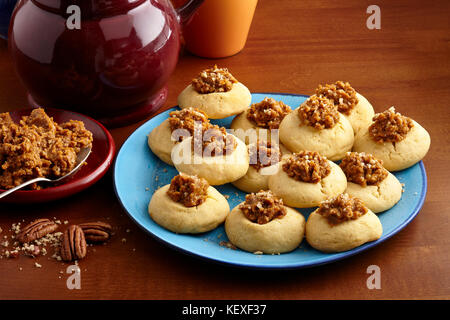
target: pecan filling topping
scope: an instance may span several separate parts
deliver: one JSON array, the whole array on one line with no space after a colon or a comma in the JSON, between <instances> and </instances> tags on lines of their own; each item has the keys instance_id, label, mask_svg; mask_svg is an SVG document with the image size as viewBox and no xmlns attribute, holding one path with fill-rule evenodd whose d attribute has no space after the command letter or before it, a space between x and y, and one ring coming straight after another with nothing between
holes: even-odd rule
<instances>
[{"instance_id":1,"label":"pecan filling topping","mask_svg":"<svg viewBox=\"0 0 450 320\"><path fill-rule=\"evenodd\" d=\"M403 140L414 125L411 119L396 112L394 107L392 107L387 110L381 113L377 113L373 118L373 122L369 129L369 134L372 139L378 143L391 142L399 142Z\"/></svg>"},{"instance_id":2,"label":"pecan filling topping","mask_svg":"<svg viewBox=\"0 0 450 320\"><path fill-rule=\"evenodd\" d=\"M194 151L197 155L210 156L216 156L229 155L235 150L237 146L237 142L231 134L227 134L225 127L220 127L216 125L211 125L203 132L202 137L193 136L195 137L192 140L192 146Z\"/></svg>"},{"instance_id":3,"label":"pecan filling topping","mask_svg":"<svg viewBox=\"0 0 450 320\"><path fill-rule=\"evenodd\" d=\"M279 198L273 195L272 191L260 191L257 193L253 193L246 195L246 201L240 205L239 208L248 220L260 224L265 224L277 218L281 218L286 215L287 212L285 207L284 207L282 199Z\"/></svg>"},{"instance_id":4,"label":"pecan filling topping","mask_svg":"<svg viewBox=\"0 0 450 320\"><path fill-rule=\"evenodd\" d=\"M229 73L227 68L219 68L215 64L214 67L201 71L198 76L192 80L192 86L198 93L203 94L211 93L216 92L227 92L231 90L234 83L239 82Z\"/></svg>"},{"instance_id":5,"label":"pecan filling topping","mask_svg":"<svg viewBox=\"0 0 450 320\"><path fill-rule=\"evenodd\" d=\"M349 115L354 107L358 104L358 99L356 95L356 91L351 86L348 82L338 81L333 84L319 85L316 91L316 95L325 97L333 101L337 107L339 112Z\"/></svg>"},{"instance_id":6,"label":"pecan filling topping","mask_svg":"<svg viewBox=\"0 0 450 320\"><path fill-rule=\"evenodd\" d=\"M382 165L382 161L377 159L372 155L370 154L353 152L349 152L345 157L340 164L341 169L342 169L346 176L348 181L358 184L364 187L368 185L378 185L382 181L388 176L388 172Z\"/></svg>"},{"instance_id":7,"label":"pecan filling topping","mask_svg":"<svg viewBox=\"0 0 450 320\"><path fill-rule=\"evenodd\" d=\"M319 130L333 128L339 120L339 114L337 108L332 101L327 98L322 96L312 95L298 108L298 115L301 121L307 125Z\"/></svg>"},{"instance_id":8,"label":"pecan filling topping","mask_svg":"<svg viewBox=\"0 0 450 320\"><path fill-rule=\"evenodd\" d=\"M38 177L57 178L68 173L76 166L77 156L81 149L92 146L93 137L91 132L86 129L83 122L72 120L58 125L42 108L32 110L29 116L22 117L19 123L15 123L7 112L0 115L0 189L10 189L24 182ZM28 187L32 189L41 189L42 185L36 183Z\"/></svg>"},{"instance_id":9,"label":"pecan filling topping","mask_svg":"<svg viewBox=\"0 0 450 320\"><path fill-rule=\"evenodd\" d=\"M192 207L200 205L207 200L207 190L209 186L208 182L205 179L180 173L171 180L170 186L167 192L168 196L174 201L182 204L187 207Z\"/></svg>"},{"instance_id":10,"label":"pecan filling topping","mask_svg":"<svg viewBox=\"0 0 450 320\"><path fill-rule=\"evenodd\" d=\"M273 143L265 141L258 141L257 143L249 146L250 164L253 168L254 167L258 172L261 168L270 166L275 164L279 162L281 158L281 151L278 144Z\"/></svg>"},{"instance_id":11,"label":"pecan filling topping","mask_svg":"<svg viewBox=\"0 0 450 320\"><path fill-rule=\"evenodd\" d=\"M194 135L194 131L196 123L201 125L201 130L202 132L208 128L209 128L210 124L206 114L202 111L196 108L189 108L178 111L174 111L169 113L169 122L170 128L172 132L178 129L184 129L188 130L191 135ZM179 136L179 142L183 140L183 136Z\"/></svg>"},{"instance_id":12,"label":"pecan filling topping","mask_svg":"<svg viewBox=\"0 0 450 320\"><path fill-rule=\"evenodd\" d=\"M322 202L316 212L328 219L329 224L333 226L348 220L355 220L368 212L367 208L360 199L352 197L347 194L340 194L340 195Z\"/></svg>"},{"instance_id":13,"label":"pecan filling topping","mask_svg":"<svg viewBox=\"0 0 450 320\"><path fill-rule=\"evenodd\" d=\"M285 104L281 101L278 102L272 98L266 97L265 99L258 103L253 104L248 111L247 115L247 119L255 124L260 127L271 129L278 129L280 124L283 119L291 110L289 106Z\"/></svg>"},{"instance_id":14,"label":"pecan filling topping","mask_svg":"<svg viewBox=\"0 0 450 320\"><path fill-rule=\"evenodd\" d=\"M326 157L322 156L317 152L306 151L302 151L298 153L295 153L288 157L282 167L283 169L288 175L296 180L311 183L317 183L330 174L331 170L331 167Z\"/></svg>"}]
</instances>

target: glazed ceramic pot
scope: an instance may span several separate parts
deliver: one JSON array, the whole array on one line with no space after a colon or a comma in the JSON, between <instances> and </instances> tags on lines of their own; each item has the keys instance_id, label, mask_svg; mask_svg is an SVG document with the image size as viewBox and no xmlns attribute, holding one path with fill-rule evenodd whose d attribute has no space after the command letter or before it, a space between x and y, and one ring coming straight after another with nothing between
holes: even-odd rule
<instances>
[{"instance_id":1,"label":"glazed ceramic pot","mask_svg":"<svg viewBox=\"0 0 450 320\"><path fill-rule=\"evenodd\" d=\"M28 90L30 103L34 106L61 108L81 112L92 116L109 126L118 126L141 120L161 107L167 98L167 82L177 63L180 46L180 29L203 0L191 0L184 6L175 10L169 0L20 0L13 13L9 30L9 46L18 74Z\"/></svg>"}]
</instances>

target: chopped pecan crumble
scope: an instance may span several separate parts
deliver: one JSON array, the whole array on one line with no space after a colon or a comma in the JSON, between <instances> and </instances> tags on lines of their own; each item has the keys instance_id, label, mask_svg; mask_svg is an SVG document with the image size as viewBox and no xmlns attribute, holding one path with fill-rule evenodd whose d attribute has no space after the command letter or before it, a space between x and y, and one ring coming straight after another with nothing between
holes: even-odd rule
<instances>
[{"instance_id":1,"label":"chopped pecan crumble","mask_svg":"<svg viewBox=\"0 0 450 320\"><path fill-rule=\"evenodd\" d=\"M373 155L364 153L349 152L345 157L340 164L341 169L342 169L346 176L348 181L358 184L362 186L373 185L378 185L382 181L388 176L388 172L383 166L381 160L376 159Z\"/></svg>"},{"instance_id":2,"label":"chopped pecan crumble","mask_svg":"<svg viewBox=\"0 0 450 320\"><path fill-rule=\"evenodd\" d=\"M338 81L333 84L319 85L316 91L316 95L325 97L333 101L337 107L339 112L349 115L354 107L358 104L358 99L356 95L356 91L351 86L348 82Z\"/></svg>"},{"instance_id":3,"label":"chopped pecan crumble","mask_svg":"<svg viewBox=\"0 0 450 320\"><path fill-rule=\"evenodd\" d=\"M252 104L247 114L247 119L255 124L260 127L271 129L278 129L280 124L283 119L291 110L289 106L285 104L281 101L277 101L272 98L267 97L259 103Z\"/></svg>"},{"instance_id":4,"label":"chopped pecan crumble","mask_svg":"<svg viewBox=\"0 0 450 320\"><path fill-rule=\"evenodd\" d=\"M112 228L108 223L100 222L83 223L77 226L73 225L69 226L64 232L55 232L58 226L70 224L67 220L63 222L55 217L52 219L42 218L34 220L22 227L22 225L25 221L14 223L11 225L9 238L6 234L3 238L8 240L0 243L0 259L7 258L16 258L22 255L39 259L40 256L49 256L47 260L54 259L58 261L68 261L79 260L85 257L87 252L87 246L86 242L88 239L97 242L107 240L105 237L109 237L113 235ZM35 262L35 267L42 268L41 264ZM18 268L22 271L22 266Z\"/></svg>"},{"instance_id":5,"label":"chopped pecan crumble","mask_svg":"<svg viewBox=\"0 0 450 320\"><path fill-rule=\"evenodd\" d=\"M210 124L206 113L196 108L188 108L182 110L170 112L169 117L169 122L170 128L172 132L178 129L184 129L188 130L191 135L194 135L194 131L196 122L200 123L202 132L208 128L209 128ZM183 140L183 136L180 136L178 142Z\"/></svg>"},{"instance_id":6,"label":"chopped pecan crumble","mask_svg":"<svg viewBox=\"0 0 450 320\"><path fill-rule=\"evenodd\" d=\"M317 183L330 174L331 170L331 167L326 157L322 156L317 152L305 151L301 151L301 152L293 154L286 158L286 160L282 167L285 172L291 177L299 181L311 183Z\"/></svg>"},{"instance_id":7,"label":"chopped pecan crumble","mask_svg":"<svg viewBox=\"0 0 450 320\"><path fill-rule=\"evenodd\" d=\"M246 201L240 205L239 208L242 212L246 218L253 222L260 224L265 224L271 221L276 218L281 218L286 215L287 211L283 204L283 200L277 197L270 191L260 191L257 193L253 193L246 195Z\"/></svg>"},{"instance_id":8,"label":"chopped pecan crumble","mask_svg":"<svg viewBox=\"0 0 450 320\"><path fill-rule=\"evenodd\" d=\"M330 99L322 96L312 95L298 108L298 115L301 121L307 125L311 126L319 130L333 128L339 120L339 114L337 108Z\"/></svg>"},{"instance_id":9,"label":"chopped pecan crumble","mask_svg":"<svg viewBox=\"0 0 450 320\"><path fill-rule=\"evenodd\" d=\"M195 137L192 140L192 146L194 151L197 155L210 156L216 156L229 155L235 150L237 146L237 142L231 134L227 134L225 127L220 127L216 125L211 125L203 132L202 137L193 136Z\"/></svg>"},{"instance_id":10,"label":"chopped pecan crumble","mask_svg":"<svg viewBox=\"0 0 450 320\"><path fill-rule=\"evenodd\" d=\"M267 167L275 164L279 162L281 158L281 151L278 144L276 144L262 140L261 140L256 143L249 146L250 164L253 167L258 171L263 167Z\"/></svg>"},{"instance_id":11,"label":"chopped pecan crumble","mask_svg":"<svg viewBox=\"0 0 450 320\"><path fill-rule=\"evenodd\" d=\"M399 142L405 138L407 134L411 129L414 125L412 120L408 117L404 116L397 112L396 112L394 107L392 107L387 110L381 113L377 113L373 118L373 122L369 129L369 134L372 139L378 143L391 142Z\"/></svg>"},{"instance_id":12,"label":"chopped pecan crumble","mask_svg":"<svg viewBox=\"0 0 450 320\"><path fill-rule=\"evenodd\" d=\"M47 255L50 252L48 246L59 248L61 232L54 232L58 226L57 221L51 221L48 219L37 219L23 227L21 226L22 222L14 223L12 224L10 230L12 233L9 237L6 235L2 238L6 240L0 243L3 248L0 252L0 259L7 258L16 258L22 255L28 256L34 258Z\"/></svg>"},{"instance_id":13,"label":"chopped pecan crumble","mask_svg":"<svg viewBox=\"0 0 450 320\"><path fill-rule=\"evenodd\" d=\"M206 201L207 197L207 190L209 186L208 182L205 179L180 173L171 180L170 186L167 192L168 195L173 201L181 203L187 207L192 207L197 206L201 204Z\"/></svg>"},{"instance_id":14,"label":"chopped pecan crumble","mask_svg":"<svg viewBox=\"0 0 450 320\"><path fill-rule=\"evenodd\" d=\"M368 212L367 208L360 199L352 197L347 194L341 194L337 196L329 199L322 202L316 212L328 219L329 224L333 226L348 220L355 220Z\"/></svg>"},{"instance_id":15,"label":"chopped pecan crumble","mask_svg":"<svg viewBox=\"0 0 450 320\"><path fill-rule=\"evenodd\" d=\"M216 92L227 92L231 90L234 83L238 82L229 72L227 68L218 68L216 64L214 67L201 71L198 76L192 80L192 85L195 90L199 93L204 94Z\"/></svg>"}]
</instances>

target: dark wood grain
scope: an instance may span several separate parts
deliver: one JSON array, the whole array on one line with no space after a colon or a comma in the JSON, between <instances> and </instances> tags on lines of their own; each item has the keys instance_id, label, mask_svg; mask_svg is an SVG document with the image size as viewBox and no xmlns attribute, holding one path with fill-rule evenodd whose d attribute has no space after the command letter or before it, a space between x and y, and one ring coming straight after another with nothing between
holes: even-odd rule
<instances>
[{"instance_id":1,"label":"dark wood grain","mask_svg":"<svg viewBox=\"0 0 450 320\"><path fill-rule=\"evenodd\" d=\"M259 272L231 268L199 260L174 251L160 244L135 226L122 210L115 197L110 173L88 190L67 199L37 206L0 205L0 225L5 235L13 222L43 217L54 217L75 223L101 219L115 225L115 237L105 246L90 247L88 258L79 262L82 272L82 290L66 289L66 265L44 257L38 259L43 268L36 268L32 259L25 257L0 261L0 299L111 299L255 299L397 299L450 298L450 258L448 174L450 147L450 25L448 16L450 2L446 0L427 2L415 0L378 1L382 15L381 30L368 30L365 26L367 1L334 1L260 0L258 5L246 47L243 52L229 58L218 60L206 60L184 53L169 83L170 92L166 107L175 106L177 95L198 71L214 63L228 67L237 78L255 92L287 92L309 94L320 83L341 79L350 81L353 86L371 101L378 112L392 105L422 124L431 134L432 146L424 161L429 181L426 202L416 219L392 239L366 252L333 264L309 269L280 272ZM0 45L0 111L7 111L27 106L25 90L16 76L4 41ZM381 267L381 290L368 290L366 286L366 268L373 263ZM139 123L111 131L118 146L146 119Z\"/></svg>"}]
</instances>

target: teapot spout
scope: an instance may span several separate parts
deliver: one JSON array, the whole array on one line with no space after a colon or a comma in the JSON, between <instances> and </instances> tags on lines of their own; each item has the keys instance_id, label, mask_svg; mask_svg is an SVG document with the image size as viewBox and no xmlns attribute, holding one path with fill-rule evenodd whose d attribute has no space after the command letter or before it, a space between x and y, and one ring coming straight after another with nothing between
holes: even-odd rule
<instances>
[{"instance_id":1,"label":"teapot spout","mask_svg":"<svg viewBox=\"0 0 450 320\"><path fill-rule=\"evenodd\" d=\"M183 26L187 23L188 23L192 16L198 8L205 1L203 0L189 0L186 4L176 9L177 14L179 22Z\"/></svg>"}]
</instances>

